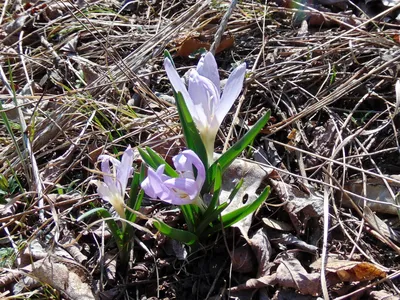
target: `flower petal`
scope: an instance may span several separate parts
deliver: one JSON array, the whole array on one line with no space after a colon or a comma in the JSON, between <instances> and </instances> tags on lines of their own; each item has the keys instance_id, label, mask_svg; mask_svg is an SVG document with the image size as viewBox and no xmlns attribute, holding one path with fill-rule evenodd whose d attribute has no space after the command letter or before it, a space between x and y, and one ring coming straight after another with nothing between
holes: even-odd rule
<instances>
[{"instance_id":1,"label":"flower petal","mask_svg":"<svg viewBox=\"0 0 400 300\"><path fill-rule=\"evenodd\" d=\"M212 121L214 118L215 108L218 104L220 100L220 97L217 89L213 83L207 78L200 75L193 69L189 78L189 93L192 97L194 106L197 112L197 117L195 121L199 131L203 131L208 127L213 125Z\"/></svg>"},{"instance_id":2,"label":"flower petal","mask_svg":"<svg viewBox=\"0 0 400 300\"><path fill-rule=\"evenodd\" d=\"M169 201L169 203L177 205L183 205L192 203L197 197L200 191L199 191L197 183L194 180L185 178L172 178L164 182L165 186L169 188L171 192L168 199L164 199ZM162 198L159 199L163 200Z\"/></svg>"},{"instance_id":3,"label":"flower petal","mask_svg":"<svg viewBox=\"0 0 400 300\"><path fill-rule=\"evenodd\" d=\"M242 89L246 68L246 64L244 63L239 66L231 73L229 77L226 85L223 92L220 103L216 109L216 114L215 116L218 122L219 126L222 122L227 113L228 113L234 102L239 95Z\"/></svg>"},{"instance_id":4,"label":"flower petal","mask_svg":"<svg viewBox=\"0 0 400 300\"><path fill-rule=\"evenodd\" d=\"M181 92L189 111L193 118L197 118L197 113L193 103L193 101L185 85L179 76L170 59L166 58L164 60L164 67L166 71L168 77L172 85L175 92Z\"/></svg>"},{"instance_id":5,"label":"flower petal","mask_svg":"<svg viewBox=\"0 0 400 300\"><path fill-rule=\"evenodd\" d=\"M103 200L108 202L113 206L114 210L118 213L121 218L125 219L124 202L123 196L120 195L119 191L108 186L103 182L99 181L95 181L93 182L97 187L97 191L99 195Z\"/></svg>"},{"instance_id":6,"label":"flower petal","mask_svg":"<svg viewBox=\"0 0 400 300\"><path fill-rule=\"evenodd\" d=\"M191 150L186 150L172 158L175 167L177 171L184 172L189 172L187 177L185 173L184 177L188 179L193 179L193 166L196 168L197 172L196 182L198 186L198 190L200 191L204 183L205 179L205 168L202 162L195 152Z\"/></svg>"},{"instance_id":7,"label":"flower petal","mask_svg":"<svg viewBox=\"0 0 400 300\"><path fill-rule=\"evenodd\" d=\"M101 161L101 170L103 174L103 178L106 185L111 186L111 185L115 185L114 180L111 169L110 168L110 161L112 157L108 155L100 155L98 159Z\"/></svg>"},{"instance_id":8,"label":"flower petal","mask_svg":"<svg viewBox=\"0 0 400 300\"><path fill-rule=\"evenodd\" d=\"M170 190L165 186L163 181L161 179L159 174L153 170L149 168L148 171L148 175L145 180L140 184L142 188L149 197L154 198L166 199L170 197Z\"/></svg>"},{"instance_id":9,"label":"flower petal","mask_svg":"<svg viewBox=\"0 0 400 300\"><path fill-rule=\"evenodd\" d=\"M128 148L125 150L121 160L121 162L117 168L116 174L116 178L117 186L119 186L121 193L121 195L124 195L127 186L128 180L132 175L133 171L133 166L132 168L134 152L129 145Z\"/></svg>"},{"instance_id":10,"label":"flower petal","mask_svg":"<svg viewBox=\"0 0 400 300\"><path fill-rule=\"evenodd\" d=\"M209 79L214 84L217 89L219 95L221 94L220 85L220 80L217 63L212 53L211 52L207 52L207 54L201 58L197 66L197 71L200 75L205 77Z\"/></svg>"}]
</instances>

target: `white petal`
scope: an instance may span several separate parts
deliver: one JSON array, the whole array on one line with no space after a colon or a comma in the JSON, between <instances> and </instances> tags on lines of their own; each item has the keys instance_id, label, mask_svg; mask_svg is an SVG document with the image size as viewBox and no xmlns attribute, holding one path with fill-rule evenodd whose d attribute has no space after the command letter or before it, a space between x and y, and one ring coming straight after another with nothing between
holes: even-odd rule
<instances>
[{"instance_id":1,"label":"white petal","mask_svg":"<svg viewBox=\"0 0 400 300\"><path fill-rule=\"evenodd\" d=\"M226 85L223 92L220 103L216 109L216 117L220 126L224 118L229 111L237 97L238 97L242 89L246 68L246 64L244 63L239 66L231 73L229 77Z\"/></svg>"},{"instance_id":2,"label":"white petal","mask_svg":"<svg viewBox=\"0 0 400 300\"><path fill-rule=\"evenodd\" d=\"M130 146L127 146L129 147L125 150L121 160L121 162L117 169L116 176L116 180L120 188L121 194L125 194L126 187L129 179L132 175L133 171L132 163L133 165L133 159L134 153Z\"/></svg>"},{"instance_id":3,"label":"white petal","mask_svg":"<svg viewBox=\"0 0 400 300\"><path fill-rule=\"evenodd\" d=\"M209 79L198 74L197 71L193 70L189 78L189 93L193 100L194 105L197 111L198 118L194 120L200 132L209 127L214 117L215 106L219 103L220 99L218 92L215 86Z\"/></svg>"},{"instance_id":4,"label":"white petal","mask_svg":"<svg viewBox=\"0 0 400 300\"><path fill-rule=\"evenodd\" d=\"M210 51L205 56L201 58L197 66L197 71L200 75L205 77L209 79L216 87L219 95L221 94L220 85L220 79L217 64L213 55Z\"/></svg>"},{"instance_id":5,"label":"white petal","mask_svg":"<svg viewBox=\"0 0 400 300\"><path fill-rule=\"evenodd\" d=\"M165 58L164 62L164 66L168 77L172 85L175 92L181 92L189 111L194 119L197 115L196 110L194 106L193 101L190 96L185 86L171 62L168 58Z\"/></svg>"}]
</instances>

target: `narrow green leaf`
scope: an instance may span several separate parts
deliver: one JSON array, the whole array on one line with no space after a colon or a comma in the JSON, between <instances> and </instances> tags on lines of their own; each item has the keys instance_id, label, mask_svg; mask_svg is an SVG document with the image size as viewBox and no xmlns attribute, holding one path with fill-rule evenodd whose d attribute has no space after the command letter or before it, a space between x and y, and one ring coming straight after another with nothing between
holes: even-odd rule
<instances>
[{"instance_id":1,"label":"narrow green leaf","mask_svg":"<svg viewBox=\"0 0 400 300\"><path fill-rule=\"evenodd\" d=\"M153 224L161 233L171 238L191 246L193 244L197 241L197 236L194 234L190 232L178 229L176 229L170 226L159 220L154 220Z\"/></svg>"},{"instance_id":2,"label":"narrow green leaf","mask_svg":"<svg viewBox=\"0 0 400 300\"><path fill-rule=\"evenodd\" d=\"M184 216L185 220L186 223L190 232L194 232L195 226L195 218L191 205L181 205L180 208Z\"/></svg>"},{"instance_id":3,"label":"narrow green leaf","mask_svg":"<svg viewBox=\"0 0 400 300\"><path fill-rule=\"evenodd\" d=\"M175 94L176 103L182 127L186 142L188 148L192 150L199 156L205 167L208 166L206 150L200 135L191 115L188 109L182 94L179 92Z\"/></svg>"},{"instance_id":4,"label":"narrow green leaf","mask_svg":"<svg viewBox=\"0 0 400 300\"><path fill-rule=\"evenodd\" d=\"M179 174L157 153L149 147L146 147L146 150L149 155L153 161L157 166L157 167L164 164L165 166L165 168L164 173L169 176L172 177L179 177Z\"/></svg>"},{"instance_id":5,"label":"narrow green leaf","mask_svg":"<svg viewBox=\"0 0 400 300\"><path fill-rule=\"evenodd\" d=\"M164 58L168 58L171 62L175 69L175 65L172 57L168 50L164 50Z\"/></svg>"},{"instance_id":6,"label":"narrow green leaf","mask_svg":"<svg viewBox=\"0 0 400 300\"><path fill-rule=\"evenodd\" d=\"M218 202L219 197L221 192L222 180L221 168L219 164L217 164L217 166L215 170L213 195L209 205L207 209L204 214L206 216L212 213L217 207L219 203Z\"/></svg>"},{"instance_id":7,"label":"narrow green leaf","mask_svg":"<svg viewBox=\"0 0 400 300\"><path fill-rule=\"evenodd\" d=\"M257 135L264 127L267 123L270 117L270 111L267 111L267 113L257 121L257 122L245 135L226 152L219 157L212 165L207 172L207 178L210 183L213 179L213 174L217 164L220 164L222 173L222 175L230 165L240 154L254 139Z\"/></svg>"},{"instance_id":8,"label":"narrow green leaf","mask_svg":"<svg viewBox=\"0 0 400 300\"><path fill-rule=\"evenodd\" d=\"M220 205L214 210L208 214L209 215L204 214L204 217L199 224L196 230L196 234L199 236L201 236L203 232L207 227L210 224L217 220L220 215L225 208L228 207L229 203L227 202L225 202Z\"/></svg>"},{"instance_id":9,"label":"narrow green leaf","mask_svg":"<svg viewBox=\"0 0 400 300\"><path fill-rule=\"evenodd\" d=\"M149 154L139 147L137 148L142 158L145 162L147 164L152 168L155 169L157 169L157 165L153 160Z\"/></svg>"},{"instance_id":10,"label":"narrow green leaf","mask_svg":"<svg viewBox=\"0 0 400 300\"><path fill-rule=\"evenodd\" d=\"M221 222L215 225L214 227L206 231L208 235L212 233L216 232L222 229L222 225L225 228L229 227L238 222L250 214L257 210L260 205L268 198L270 192L270 188L271 187L267 186L258 198L254 202L250 204L237 209L233 211L228 213L221 218Z\"/></svg>"},{"instance_id":11,"label":"narrow green leaf","mask_svg":"<svg viewBox=\"0 0 400 300\"><path fill-rule=\"evenodd\" d=\"M112 216L109 211L102 207L98 207L100 208L95 208L87 212L80 216L77 220L78 222L90 216L95 213L96 213L101 217L108 220L105 220L105 221L111 232L120 250L123 244L122 240L123 234L114 219L110 219L112 218Z\"/></svg>"},{"instance_id":12,"label":"narrow green leaf","mask_svg":"<svg viewBox=\"0 0 400 300\"><path fill-rule=\"evenodd\" d=\"M140 188L140 174L136 172L135 172L133 176L132 182L131 185L130 196L126 205L136 211L140 208L144 193ZM135 222L137 216L128 210L126 210L126 219L132 222Z\"/></svg>"},{"instance_id":13,"label":"narrow green leaf","mask_svg":"<svg viewBox=\"0 0 400 300\"><path fill-rule=\"evenodd\" d=\"M231 193L228 198L230 202L231 201L234 199L232 198L234 198L241 187L243 184L244 180L243 178L239 180L239 181L231 192Z\"/></svg>"}]
</instances>

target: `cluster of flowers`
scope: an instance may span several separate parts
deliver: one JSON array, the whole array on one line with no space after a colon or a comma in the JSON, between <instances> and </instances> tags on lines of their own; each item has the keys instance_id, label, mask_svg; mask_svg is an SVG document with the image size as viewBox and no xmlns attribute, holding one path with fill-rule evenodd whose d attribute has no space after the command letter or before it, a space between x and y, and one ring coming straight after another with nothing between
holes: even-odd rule
<instances>
[{"instance_id":1,"label":"cluster of flowers","mask_svg":"<svg viewBox=\"0 0 400 300\"><path fill-rule=\"evenodd\" d=\"M169 58L165 58L164 65L169 79L176 93L181 93L199 132L207 153L209 163L213 161L214 145L217 132L224 118L229 111L242 89L246 68L245 62L231 72L221 97L220 79L217 64L214 57L210 52L200 59L196 69L191 69L187 89ZM204 184L206 173L205 166L196 153L191 150L186 150L172 158L174 165L179 177L173 178L164 174L165 165L161 165L155 170L149 167L147 178L141 183L141 187L150 198L159 200L176 205L196 204L203 207L200 192ZM124 200L127 183L133 172L133 150L129 146L125 151L120 161L108 155L101 155L99 158L105 182L95 181L100 196L106 201L110 202L121 218L125 218ZM111 172L110 163L113 167Z\"/></svg>"}]
</instances>

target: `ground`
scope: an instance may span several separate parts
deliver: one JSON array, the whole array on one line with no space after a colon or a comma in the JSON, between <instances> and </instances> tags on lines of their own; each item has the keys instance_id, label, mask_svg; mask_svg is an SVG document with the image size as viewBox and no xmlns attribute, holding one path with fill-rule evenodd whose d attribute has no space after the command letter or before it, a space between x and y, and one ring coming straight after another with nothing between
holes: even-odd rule
<instances>
[{"instance_id":1,"label":"ground","mask_svg":"<svg viewBox=\"0 0 400 300\"><path fill-rule=\"evenodd\" d=\"M399 140L397 127L399 123L400 83L396 86L399 70L400 45L398 15L400 5L386 1L331 2L327 1L238 1L235 7L228 1L75 1L14 1L0 3L1 118L0 123L0 242L0 296L5 299L235 299L329 299L400 299L400 241L397 196L400 184ZM169 50L181 77L196 65L202 53L214 46L216 37L222 37L215 54L222 83L240 63L246 62L247 70L243 91L225 119L217 135L215 153L222 153L240 139L269 110L272 116L252 144L240 155L241 175L226 175L224 185L243 175L249 184L243 187L241 202L251 201L269 184L272 193L251 218L251 226L229 228L211 236L195 246L185 246L158 233L150 220L158 218L175 228L188 229L178 208L145 197L139 211L128 261L124 264L109 228L97 213L83 219L82 215L92 209L103 207L117 217L110 204L99 197L94 181L102 178L98 161L101 153L119 157L129 144L134 150L135 171L143 164L136 147L150 147L168 162L185 147L171 85L163 68L164 50Z\"/></svg>"}]
</instances>

